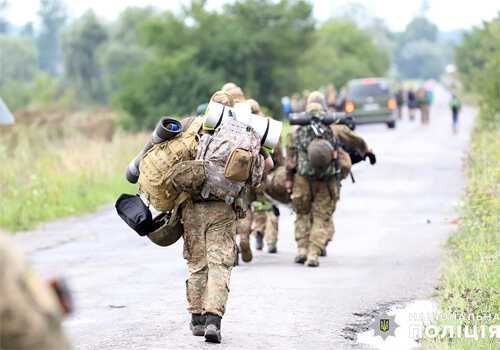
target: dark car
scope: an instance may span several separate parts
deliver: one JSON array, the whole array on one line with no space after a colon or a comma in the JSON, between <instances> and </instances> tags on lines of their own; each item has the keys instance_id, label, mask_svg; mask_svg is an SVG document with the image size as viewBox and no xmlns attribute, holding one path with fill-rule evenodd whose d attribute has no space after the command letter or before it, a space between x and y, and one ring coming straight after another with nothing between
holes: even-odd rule
<instances>
[{"instance_id":1,"label":"dark car","mask_svg":"<svg viewBox=\"0 0 500 350\"><path fill-rule=\"evenodd\" d=\"M346 86L344 101L341 103L344 111L352 114L356 125L372 123L385 123L390 128L394 128L396 124L396 120L395 109L398 107L396 101L391 91L390 85L388 80L383 78L368 78L364 79L357 79L349 81Z\"/></svg>"}]
</instances>

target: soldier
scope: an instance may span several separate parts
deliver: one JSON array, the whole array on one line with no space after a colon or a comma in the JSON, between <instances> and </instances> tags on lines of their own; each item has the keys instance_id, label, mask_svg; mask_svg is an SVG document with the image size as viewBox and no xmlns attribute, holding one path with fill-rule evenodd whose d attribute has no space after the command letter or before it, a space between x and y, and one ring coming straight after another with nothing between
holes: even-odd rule
<instances>
[{"instance_id":1,"label":"soldier","mask_svg":"<svg viewBox=\"0 0 500 350\"><path fill-rule=\"evenodd\" d=\"M20 253L14 248L6 236L0 233L0 349L49 350L63 350L70 349L70 345L63 331L61 323L64 310L58 302L55 293L40 278L27 263Z\"/></svg>"},{"instance_id":2,"label":"soldier","mask_svg":"<svg viewBox=\"0 0 500 350\"><path fill-rule=\"evenodd\" d=\"M425 125L429 123L430 107L430 101L428 97L428 93L425 87L421 86L416 92L416 101L417 105L420 110L421 122L424 126Z\"/></svg>"},{"instance_id":3,"label":"soldier","mask_svg":"<svg viewBox=\"0 0 500 350\"><path fill-rule=\"evenodd\" d=\"M255 234L256 240L256 247L259 251L263 249L263 241L265 240L269 253L277 253L277 249L279 214L279 209L266 198L261 189L255 192L255 199L252 204L252 208L251 219L252 217L251 231ZM284 163L281 146L281 142L278 142L272 155L274 165L274 169L280 166ZM246 100L250 105L252 114L263 115L258 102L252 99Z\"/></svg>"},{"instance_id":4,"label":"soldier","mask_svg":"<svg viewBox=\"0 0 500 350\"><path fill-rule=\"evenodd\" d=\"M372 154L362 139L351 131L347 126L339 125L332 125L331 134L325 129L325 139L315 139L307 145L302 146L298 127L294 127L287 137L286 169L287 173L287 190L291 193L292 205L296 214L295 227L295 237L299 251L294 262L313 267L319 266L319 257L325 250L327 242L332 239L334 232L332 216L339 198L340 188L339 178L335 177L336 169L331 165L338 156L342 178L350 173L350 163L349 156L342 150L334 147L335 139L343 143L349 144L356 148L362 156ZM316 113L321 114L326 112L326 105L323 95L316 91L309 95L306 109L307 113ZM308 176L309 173L317 173L324 174L319 178ZM313 169L304 169L309 166Z\"/></svg>"},{"instance_id":5,"label":"soldier","mask_svg":"<svg viewBox=\"0 0 500 350\"><path fill-rule=\"evenodd\" d=\"M230 274L236 258L236 245L235 241L237 214L235 204L229 205L224 201L212 196L205 199L200 196L194 196L193 200L184 205L182 209L182 222L184 229L184 256L187 260L189 273L186 285L187 290L188 310L192 315L190 327L194 336L205 336L206 341L220 343L221 339L221 320L225 312L225 306L228 298ZM229 106L234 106L234 98L225 91L217 91L210 100ZM263 154L264 161L259 164L264 164L267 169L272 168L272 159L267 155ZM189 120L185 120L182 125L187 127ZM239 207L240 211L245 209Z\"/></svg>"}]
</instances>

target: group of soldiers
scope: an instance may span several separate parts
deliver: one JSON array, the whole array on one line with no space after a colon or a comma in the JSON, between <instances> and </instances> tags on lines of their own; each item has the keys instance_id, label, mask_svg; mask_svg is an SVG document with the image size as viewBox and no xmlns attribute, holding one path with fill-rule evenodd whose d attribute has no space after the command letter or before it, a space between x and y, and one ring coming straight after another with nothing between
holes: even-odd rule
<instances>
[{"instance_id":1,"label":"group of soldiers","mask_svg":"<svg viewBox=\"0 0 500 350\"><path fill-rule=\"evenodd\" d=\"M428 89L424 86L420 86L417 90L411 88L407 90L406 94L402 87L395 92L395 96L397 107L397 115L400 120L403 118L403 108L405 104L405 100L408 109L408 113L410 121L415 121L417 109L420 113L421 123L424 125L429 124L430 120L430 108L432 104L433 100L433 96L432 91Z\"/></svg>"},{"instance_id":2,"label":"group of soldiers","mask_svg":"<svg viewBox=\"0 0 500 350\"><path fill-rule=\"evenodd\" d=\"M273 150L259 144L260 149L252 157L250 175L251 181L247 179L241 193L246 201L233 201L223 200L210 192L190 196L177 207L184 245L183 255L187 262L188 276L186 283L187 309L191 315L190 328L193 335L204 337L207 342L221 343L221 322L228 298L231 272L237 261L238 249L236 234L240 235L239 248L243 261L248 262L252 260L250 236L255 234L258 250L266 242L269 253L277 253L279 208L264 184L273 183L283 187L287 200L295 211L295 238L297 245L295 263L313 267L320 266L319 257L326 255L326 248L334 235L333 214L340 196L341 181L349 175L352 164L367 157L375 164L375 156L364 140L345 125L333 123L317 125L323 136L318 140L307 139L315 128L307 128L297 125L293 126L286 137L286 156L279 141ZM3 326L0 330L0 348L5 349L48 349L57 350L70 348L61 328L61 320L64 308L57 304L57 293L45 286L20 257L0 238L0 311ZM187 163L197 165L200 149L207 146L203 142L217 133L217 128L211 129L203 127L204 116L184 118L181 122L183 132L191 136L192 143L185 153L186 161L180 162L181 174ZM211 102L232 108L238 103L248 103L254 115L263 114L257 101L246 98L241 88L232 83L228 83L212 95ZM319 122L326 115L328 108L324 95L316 91L309 94L305 106L305 112ZM162 227L147 235L153 242L161 236ZM142 171L153 165L145 154L141 161ZM165 149L163 143L153 146L152 155ZM281 181L266 181L273 178L277 179L281 173ZM187 185L194 186L196 178ZM172 174L180 173L178 168Z\"/></svg>"}]
</instances>

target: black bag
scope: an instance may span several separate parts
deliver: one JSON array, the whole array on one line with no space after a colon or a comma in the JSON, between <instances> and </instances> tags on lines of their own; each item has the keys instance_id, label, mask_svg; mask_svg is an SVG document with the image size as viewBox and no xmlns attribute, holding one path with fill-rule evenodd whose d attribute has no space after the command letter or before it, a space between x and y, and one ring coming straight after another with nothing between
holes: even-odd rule
<instances>
[{"instance_id":1,"label":"black bag","mask_svg":"<svg viewBox=\"0 0 500 350\"><path fill-rule=\"evenodd\" d=\"M115 203L115 207L119 216L135 231L141 236L145 236L155 230L157 225L153 220L151 212L138 195L121 194Z\"/></svg>"}]
</instances>

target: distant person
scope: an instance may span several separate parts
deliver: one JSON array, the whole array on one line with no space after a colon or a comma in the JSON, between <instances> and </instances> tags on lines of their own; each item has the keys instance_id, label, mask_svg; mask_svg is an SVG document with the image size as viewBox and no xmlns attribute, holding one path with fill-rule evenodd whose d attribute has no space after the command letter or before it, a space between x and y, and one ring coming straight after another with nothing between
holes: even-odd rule
<instances>
[{"instance_id":1,"label":"distant person","mask_svg":"<svg viewBox=\"0 0 500 350\"><path fill-rule=\"evenodd\" d=\"M415 93L413 89L409 89L407 95L407 104L409 112L409 118L412 122L415 118L415 115L417 106L417 102Z\"/></svg>"},{"instance_id":2,"label":"distant person","mask_svg":"<svg viewBox=\"0 0 500 350\"><path fill-rule=\"evenodd\" d=\"M302 104L301 99L299 94L293 94L291 98L291 109L293 113L297 113L302 111Z\"/></svg>"},{"instance_id":3,"label":"distant person","mask_svg":"<svg viewBox=\"0 0 500 350\"><path fill-rule=\"evenodd\" d=\"M458 125L459 115L461 108L461 102L457 95L453 93L450 101L449 104L452 114L452 127L453 133L457 133L458 131Z\"/></svg>"},{"instance_id":4,"label":"distant person","mask_svg":"<svg viewBox=\"0 0 500 350\"><path fill-rule=\"evenodd\" d=\"M290 97L286 96L283 96L281 100L282 106L282 110L287 119L292 111L291 101Z\"/></svg>"},{"instance_id":5,"label":"distant person","mask_svg":"<svg viewBox=\"0 0 500 350\"><path fill-rule=\"evenodd\" d=\"M325 96L328 110L333 111L335 111L337 100L337 91L334 84L328 84L325 91Z\"/></svg>"},{"instance_id":6,"label":"distant person","mask_svg":"<svg viewBox=\"0 0 500 350\"><path fill-rule=\"evenodd\" d=\"M416 104L420 111L421 121L422 124L425 125L429 124L430 114L430 102L429 95L425 87L422 86L417 90L416 95Z\"/></svg>"},{"instance_id":7,"label":"distant person","mask_svg":"<svg viewBox=\"0 0 500 350\"><path fill-rule=\"evenodd\" d=\"M403 119L402 118L404 102L404 90L401 88L399 88L396 93L395 96L397 107L397 115L399 120Z\"/></svg>"}]
</instances>

